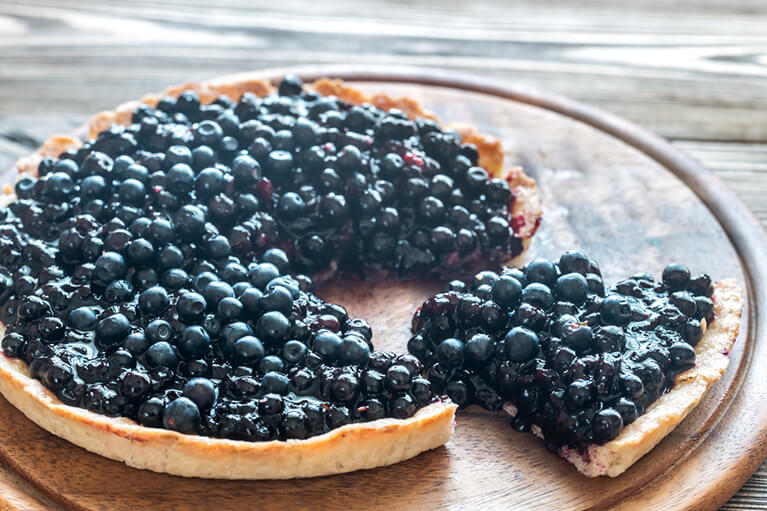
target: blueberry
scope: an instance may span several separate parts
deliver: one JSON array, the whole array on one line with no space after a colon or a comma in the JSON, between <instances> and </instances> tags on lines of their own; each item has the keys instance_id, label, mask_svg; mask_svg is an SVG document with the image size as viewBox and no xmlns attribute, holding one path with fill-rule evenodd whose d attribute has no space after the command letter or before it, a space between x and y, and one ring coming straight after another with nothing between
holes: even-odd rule
<instances>
[{"instance_id":1,"label":"blueberry","mask_svg":"<svg viewBox=\"0 0 767 511\"><path fill-rule=\"evenodd\" d=\"M679 291L672 293L669 297L669 302L676 306L686 317L695 317L697 311L697 307L695 299L691 293L684 291Z\"/></svg>"},{"instance_id":2,"label":"blueberry","mask_svg":"<svg viewBox=\"0 0 767 511\"><path fill-rule=\"evenodd\" d=\"M200 425L200 411L195 402L186 397L180 397L167 404L163 411L163 424L165 428L170 429L184 433L194 433Z\"/></svg>"},{"instance_id":3,"label":"blueberry","mask_svg":"<svg viewBox=\"0 0 767 511\"><path fill-rule=\"evenodd\" d=\"M91 331L95 329L98 322L98 318L96 312L93 307L83 306L72 310L68 315L67 318L68 323L75 329L85 331Z\"/></svg>"},{"instance_id":4,"label":"blueberry","mask_svg":"<svg viewBox=\"0 0 767 511\"><path fill-rule=\"evenodd\" d=\"M156 245L163 245L172 242L175 238L175 232L174 225L166 219L155 219L149 226L147 232L148 239L149 239Z\"/></svg>"},{"instance_id":5,"label":"blueberry","mask_svg":"<svg viewBox=\"0 0 767 511\"><path fill-rule=\"evenodd\" d=\"M170 268L161 275L160 280L161 285L170 291L175 291L187 287L191 279L188 273L180 268Z\"/></svg>"},{"instance_id":6,"label":"blueberry","mask_svg":"<svg viewBox=\"0 0 767 511\"><path fill-rule=\"evenodd\" d=\"M410 417L416 413L417 406L413 398L408 394L401 394L393 399L390 406L393 417L397 419L405 419Z\"/></svg>"},{"instance_id":7,"label":"blueberry","mask_svg":"<svg viewBox=\"0 0 767 511\"><path fill-rule=\"evenodd\" d=\"M523 327L513 327L504 338L504 348L506 356L510 360L514 362L525 362L533 358L538 352L540 344L539 339L535 332Z\"/></svg>"},{"instance_id":8,"label":"blueberry","mask_svg":"<svg viewBox=\"0 0 767 511\"><path fill-rule=\"evenodd\" d=\"M259 402L259 413L263 416L274 416L279 414L284 410L285 404L282 396L277 394L266 394Z\"/></svg>"},{"instance_id":9,"label":"blueberry","mask_svg":"<svg viewBox=\"0 0 767 511\"><path fill-rule=\"evenodd\" d=\"M312 349L326 360L326 362L331 363L336 362L341 354L341 350L343 345L343 339L334 333L326 330L322 330L314 336L312 344Z\"/></svg>"},{"instance_id":10,"label":"blueberry","mask_svg":"<svg viewBox=\"0 0 767 511\"><path fill-rule=\"evenodd\" d=\"M275 371L270 371L263 375L261 383L261 392L266 393L272 393L282 395L287 394L289 382L288 378L282 373Z\"/></svg>"},{"instance_id":11,"label":"blueberry","mask_svg":"<svg viewBox=\"0 0 767 511\"><path fill-rule=\"evenodd\" d=\"M223 321L227 322L238 317L243 310L243 304L238 299L231 297L225 297L219 302L216 315Z\"/></svg>"},{"instance_id":12,"label":"blueberry","mask_svg":"<svg viewBox=\"0 0 767 511\"><path fill-rule=\"evenodd\" d=\"M368 360L370 353L370 348L365 340L355 335L343 337L339 353L339 362L345 365L362 365Z\"/></svg>"},{"instance_id":13,"label":"blueberry","mask_svg":"<svg viewBox=\"0 0 767 511\"><path fill-rule=\"evenodd\" d=\"M558 264L560 270L563 274L572 273L579 273L583 275L589 274L590 263L588 257L583 252L575 250L569 250L562 254L559 259Z\"/></svg>"},{"instance_id":14,"label":"blueberry","mask_svg":"<svg viewBox=\"0 0 767 511\"><path fill-rule=\"evenodd\" d=\"M577 323L566 323L562 329L562 341L572 348L577 352L582 352L589 349L592 344L593 334L591 328Z\"/></svg>"},{"instance_id":15,"label":"blueberry","mask_svg":"<svg viewBox=\"0 0 767 511\"><path fill-rule=\"evenodd\" d=\"M122 346L134 355L138 356L144 353L149 346L149 343L143 332L132 332L122 341Z\"/></svg>"},{"instance_id":16,"label":"blueberry","mask_svg":"<svg viewBox=\"0 0 767 511\"><path fill-rule=\"evenodd\" d=\"M638 416L638 412L635 403L630 400L624 398L620 398L616 404L612 406L620 415L624 425L627 425L635 421Z\"/></svg>"},{"instance_id":17,"label":"blueberry","mask_svg":"<svg viewBox=\"0 0 767 511\"><path fill-rule=\"evenodd\" d=\"M260 306L263 311L277 311L283 313L281 314L289 315L292 309L293 303L293 297L289 290L281 286L277 286L264 293L260 301Z\"/></svg>"},{"instance_id":18,"label":"blueberry","mask_svg":"<svg viewBox=\"0 0 767 511\"><path fill-rule=\"evenodd\" d=\"M145 334L148 340L153 343L164 341L170 341L173 337L175 333L173 327L168 321L157 319L150 322L145 329Z\"/></svg>"},{"instance_id":19,"label":"blueberry","mask_svg":"<svg viewBox=\"0 0 767 511\"><path fill-rule=\"evenodd\" d=\"M479 333L474 335L466 341L463 352L464 352L465 361L476 366L480 366L491 358L495 350L495 342L488 335Z\"/></svg>"},{"instance_id":20,"label":"blueberry","mask_svg":"<svg viewBox=\"0 0 767 511\"><path fill-rule=\"evenodd\" d=\"M124 278L128 271L128 267L122 255L115 252L106 252L96 260L94 271L94 275L104 286L116 280Z\"/></svg>"},{"instance_id":21,"label":"blueberry","mask_svg":"<svg viewBox=\"0 0 767 511\"><path fill-rule=\"evenodd\" d=\"M569 273L559 277L556 282L556 291L560 299L570 302L576 305L581 305L586 299L589 289L589 285L586 278L582 275L578 273Z\"/></svg>"},{"instance_id":22,"label":"blueberry","mask_svg":"<svg viewBox=\"0 0 767 511\"><path fill-rule=\"evenodd\" d=\"M464 343L458 339L453 338L449 338L442 341L437 348L437 360L447 368L459 366L463 363L464 357Z\"/></svg>"},{"instance_id":23,"label":"blueberry","mask_svg":"<svg viewBox=\"0 0 767 511\"><path fill-rule=\"evenodd\" d=\"M709 297L713 294L713 290L711 277L706 274L702 274L690 279L687 289L691 293L696 296Z\"/></svg>"},{"instance_id":24,"label":"blueberry","mask_svg":"<svg viewBox=\"0 0 767 511\"><path fill-rule=\"evenodd\" d=\"M219 302L223 299L228 297L230 298L234 298L234 292L231 286L225 282L216 280L217 281L210 282L202 291L202 295L204 298L207 305L207 309L210 311L215 311L218 307Z\"/></svg>"},{"instance_id":25,"label":"blueberry","mask_svg":"<svg viewBox=\"0 0 767 511\"><path fill-rule=\"evenodd\" d=\"M248 278L253 285L261 291L265 290L267 284L273 279L280 275L278 268L274 264L268 263L259 263L248 269Z\"/></svg>"},{"instance_id":26,"label":"blueberry","mask_svg":"<svg viewBox=\"0 0 767 511\"><path fill-rule=\"evenodd\" d=\"M493 300L507 310L511 309L519 303L522 295L522 286L518 280L511 276L503 275L493 284L492 291Z\"/></svg>"},{"instance_id":27,"label":"blueberry","mask_svg":"<svg viewBox=\"0 0 767 511\"><path fill-rule=\"evenodd\" d=\"M690 344L683 342L678 342L673 344L669 348L669 354L672 366L677 369L681 369L691 367L695 361L695 351Z\"/></svg>"},{"instance_id":28,"label":"blueberry","mask_svg":"<svg viewBox=\"0 0 767 511\"><path fill-rule=\"evenodd\" d=\"M134 370L123 373L120 389L122 395L131 400L139 399L149 391L151 387L151 381L148 375Z\"/></svg>"},{"instance_id":29,"label":"blueberry","mask_svg":"<svg viewBox=\"0 0 767 511\"><path fill-rule=\"evenodd\" d=\"M445 388L445 392L452 401L457 405L462 408L470 404L472 393L467 383L462 380L458 379L456 380L452 380L448 382Z\"/></svg>"},{"instance_id":30,"label":"blueberry","mask_svg":"<svg viewBox=\"0 0 767 511\"><path fill-rule=\"evenodd\" d=\"M631 308L629 302L622 296L615 294L611 294L602 301L600 308L600 313L602 321L606 324L611 325L623 326L628 324L631 320L632 316Z\"/></svg>"},{"instance_id":31,"label":"blueberry","mask_svg":"<svg viewBox=\"0 0 767 511\"><path fill-rule=\"evenodd\" d=\"M164 407L163 401L158 398L154 397L145 401L139 406L137 416L137 421L142 425L150 427L158 427L162 426L162 415Z\"/></svg>"},{"instance_id":32,"label":"blueberry","mask_svg":"<svg viewBox=\"0 0 767 511\"><path fill-rule=\"evenodd\" d=\"M235 364L240 365L246 365L251 366L256 364L265 356L265 349L260 339L249 335L244 335L232 343L232 358Z\"/></svg>"},{"instance_id":33,"label":"blueberry","mask_svg":"<svg viewBox=\"0 0 767 511\"><path fill-rule=\"evenodd\" d=\"M234 322L227 325L222 329L218 337L218 342L225 354L230 354L232 350L234 342L240 338L245 336L249 336L253 335L253 331L247 323L241 322Z\"/></svg>"},{"instance_id":34,"label":"blueberry","mask_svg":"<svg viewBox=\"0 0 767 511\"><path fill-rule=\"evenodd\" d=\"M95 340L97 345L101 348L107 348L115 345L121 342L130 332L130 324L126 316L122 314L114 314L103 319L96 324L95 335Z\"/></svg>"},{"instance_id":35,"label":"blueberry","mask_svg":"<svg viewBox=\"0 0 767 511\"><path fill-rule=\"evenodd\" d=\"M295 340L289 340L284 345L281 352L281 356L287 363L292 364L299 362L303 358L307 351L307 349L305 345L299 341Z\"/></svg>"},{"instance_id":36,"label":"blueberry","mask_svg":"<svg viewBox=\"0 0 767 511\"><path fill-rule=\"evenodd\" d=\"M202 199L209 199L222 191L225 185L223 172L216 167L211 167L202 170L195 178L195 190L198 196Z\"/></svg>"},{"instance_id":37,"label":"blueberry","mask_svg":"<svg viewBox=\"0 0 767 511\"><path fill-rule=\"evenodd\" d=\"M526 286L522 291L522 301L530 304L543 310L548 310L554 305L554 298L550 288L544 284L537 282L532 282Z\"/></svg>"},{"instance_id":38,"label":"blueberry","mask_svg":"<svg viewBox=\"0 0 767 511\"><path fill-rule=\"evenodd\" d=\"M686 289L690 282L690 272L688 268L679 264L670 264L664 268L662 276L663 284L668 288L670 292L681 291L686 290Z\"/></svg>"},{"instance_id":39,"label":"blueberry","mask_svg":"<svg viewBox=\"0 0 767 511\"><path fill-rule=\"evenodd\" d=\"M176 309L181 319L187 322L195 322L199 321L203 318L207 305L207 303L202 295L192 292L181 295L177 300Z\"/></svg>"},{"instance_id":40,"label":"blueberry","mask_svg":"<svg viewBox=\"0 0 767 511\"><path fill-rule=\"evenodd\" d=\"M594 331L593 332L593 338L595 342L603 352L621 352L625 347L625 335L622 329L616 326L609 325L605 325Z\"/></svg>"},{"instance_id":41,"label":"blueberry","mask_svg":"<svg viewBox=\"0 0 767 511\"><path fill-rule=\"evenodd\" d=\"M267 343L280 343L287 339L290 329L290 323L286 317L281 313L276 311L271 311L264 314L256 323L256 335Z\"/></svg>"},{"instance_id":42,"label":"blueberry","mask_svg":"<svg viewBox=\"0 0 767 511\"><path fill-rule=\"evenodd\" d=\"M279 356L275 355L267 355L259 362L258 369L260 373L266 373L270 371L283 372L285 365L283 361Z\"/></svg>"},{"instance_id":43,"label":"blueberry","mask_svg":"<svg viewBox=\"0 0 767 511\"><path fill-rule=\"evenodd\" d=\"M692 346L696 346L702 338L704 334L703 329L701 324L698 320L694 319L689 319L685 324L683 328L682 333L684 340Z\"/></svg>"},{"instance_id":44,"label":"blueberry","mask_svg":"<svg viewBox=\"0 0 767 511\"><path fill-rule=\"evenodd\" d=\"M405 391L410 388L412 381L412 375L406 366L397 364L394 364L387 369L384 381L386 388L392 391Z\"/></svg>"},{"instance_id":45,"label":"blueberry","mask_svg":"<svg viewBox=\"0 0 767 511\"><path fill-rule=\"evenodd\" d=\"M15 333L7 333L2 340L2 349L4 354L9 357L20 357L25 343L24 338L21 334Z\"/></svg>"},{"instance_id":46,"label":"blueberry","mask_svg":"<svg viewBox=\"0 0 767 511\"><path fill-rule=\"evenodd\" d=\"M300 78L294 75L290 74L284 77L280 82L278 87L278 91L281 96L294 96L300 94L302 91L303 84Z\"/></svg>"},{"instance_id":47,"label":"blueberry","mask_svg":"<svg viewBox=\"0 0 767 511\"><path fill-rule=\"evenodd\" d=\"M153 286L143 291L139 296L138 301L139 307L144 314L151 316L157 316L167 309L170 304L170 300L166 291L163 287L157 286Z\"/></svg>"},{"instance_id":48,"label":"blueberry","mask_svg":"<svg viewBox=\"0 0 767 511\"><path fill-rule=\"evenodd\" d=\"M705 319L710 322L713 318L713 302L710 298L698 296L695 297L696 309L696 319L700 320Z\"/></svg>"},{"instance_id":49,"label":"blueberry","mask_svg":"<svg viewBox=\"0 0 767 511\"><path fill-rule=\"evenodd\" d=\"M149 348L145 351L144 356L145 363L149 368L164 367L172 369L175 369L178 362L178 357L175 349L166 341L159 341L149 346Z\"/></svg>"},{"instance_id":50,"label":"blueberry","mask_svg":"<svg viewBox=\"0 0 767 511\"><path fill-rule=\"evenodd\" d=\"M212 407L216 401L218 393L216 388L212 381L206 378L197 377L189 380L184 386L183 391L184 397L188 398L196 404L200 410L206 410Z\"/></svg>"},{"instance_id":51,"label":"blueberry","mask_svg":"<svg viewBox=\"0 0 767 511\"><path fill-rule=\"evenodd\" d=\"M210 346L210 338L206 330L200 326L188 326L182 331L177 346L180 354L185 360L202 358L207 353Z\"/></svg>"},{"instance_id":52,"label":"blueberry","mask_svg":"<svg viewBox=\"0 0 767 511\"><path fill-rule=\"evenodd\" d=\"M73 192L75 184L70 175L64 172L53 172L45 177L44 195L53 200L63 201L67 199Z\"/></svg>"},{"instance_id":53,"label":"blueberry","mask_svg":"<svg viewBox=\"0 0 767 511\"><path fill-rule=\"evenodd\" d=\"M532 261L527 265L525 271L528 282L531 283L535 282L544 284L550 287L554 285L557 278L557 271L553 263L545 259L538 258Z\"/></svg>"},{"instance_id":54,"label":"blueberry","mask_svg":"<svg viewBox=\"0 0 767 511\"><path fill-rule=\"evenodd\" d=\"M592 420L594 439L596 443L602 443L610 441L614 439L619 435L623 428L623 421L621 415L615 409L607 408L596 413Z\"/></svg>"},{"instance_id":55,"label":"blueberry","mask_svg":"<svg viewBox=\"0 0 767 511\"><path fill-rule=\"evenodd\" d=\"M260 310L260 304L263 294L259 289L252 287L248 287L238 298L243 308L243 313L247 316L254 317Z\"/></svg>"},{"instance_id":56,"label":"blueberry","mask_svg":"<svg viewBox=\"0 0 767 511\"><path fill-rule=\"evenodd\" d=\"M136 206L142 206L146 199L146 189L144 183L136 179L131 178L124 181L119 185L118 190L119 198L121 202Z\"/></svg>"},{"instance_id":57,"label":"blueberry","mask_svg":"<svg viewBox=\"0 0 767 511\"><path fill-rule=\"evenodd\" d=\"M306 415L302 410L297 409L293 409L287 411L284 415L281 424L281 430L284 437L288 439L303 439L307 437L309 433L309 427Z\"/></svg>"}]
</instances>

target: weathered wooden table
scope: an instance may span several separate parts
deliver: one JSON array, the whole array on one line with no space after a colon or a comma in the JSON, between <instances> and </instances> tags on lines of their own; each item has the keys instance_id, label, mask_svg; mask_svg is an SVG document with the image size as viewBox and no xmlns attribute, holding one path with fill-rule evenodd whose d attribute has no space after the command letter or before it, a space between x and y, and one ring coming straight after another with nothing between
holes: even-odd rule
<instances>
[{"instance_id":1,"label":"weathered wooden table","mask_svg":"<svg viewBox=\"0 0 767 511\"><path fill-rule=\"evenodd\" d=\"M761 0L699 0L694 2L647 0L628 2L556 2L479 0L457 6L439 2L339 0L325 2L228 0L224 2L167 0L163 2L146 0L117 5L109 1L45 0L26 1L0 0L0 168L5 168L51 133L71 129L96 111L171 84L249 69L303 64L348 63L440 67L537 87L597 105L661 134L714 170L750 205L762 222L767 223L767 24L767 5ZM767 509L767 463L722 509ZM14 477L0 466L0 482Z\"/></svg>"}]
</instances>

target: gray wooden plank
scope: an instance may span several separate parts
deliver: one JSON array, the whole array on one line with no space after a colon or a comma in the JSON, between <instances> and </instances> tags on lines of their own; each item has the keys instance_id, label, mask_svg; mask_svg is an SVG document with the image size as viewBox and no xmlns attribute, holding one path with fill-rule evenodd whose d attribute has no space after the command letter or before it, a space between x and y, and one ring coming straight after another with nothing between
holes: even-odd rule
<instances>
[{"instance_id":1,"label":"gray wooden plank","mask_svg":"<svg viewBox=\"0 0 767 511\"><path fill-rule=\"evenodd\" d=\"M308 8L304 2L200 2L134 2L129 5L100 1L83 4L74 0L2 1L0 9L0 73L0 112L13 113L50 111L86 113L177 82L262 67L315 63L350 63L407 64L420 67L441 67L543 88L594 103L670 137L710 140L767 141L767 124L762 113L766 108L767 8L756 3L739 3L730 10L709 1L691 10L683 2L614 4L606 2L554 2L541 10L533 0L510 3L483 0L461 7L451 4L427 2L387 2L386 8L374 8L375 3L339 0L323 3L323 9Z\"/></svg>"}]
</instances>

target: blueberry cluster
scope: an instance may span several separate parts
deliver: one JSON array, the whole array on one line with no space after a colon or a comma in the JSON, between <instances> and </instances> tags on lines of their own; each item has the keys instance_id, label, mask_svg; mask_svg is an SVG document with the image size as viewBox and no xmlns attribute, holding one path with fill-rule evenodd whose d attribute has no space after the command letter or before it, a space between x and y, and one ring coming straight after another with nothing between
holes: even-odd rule
<instances>
[{"instance_id":1,"label":"blueberry cluster","mask_svg":"<svg viewBox=\"0 0 767 511\"><path fill-rule=\"evenodd\" d=\"M611 441L674 384L675 375L695 365L695 346L704 334L703 322L713 320L712 284L707 274L693 277L685 266L671 265L665 268L660 283L644 272L620 282L606 292L597 264L579 251L567 251L555 262L537 258L521 269L504 269L500 274L490 271L478 272L468 284L453 280L445 291L426 300L413 319L413 334L407 349L426 365L426 374L435 392L445 393L460 406L475 404L495 411L507 404L516 413L511 425L521 432L537 426L552 451L564 446L581 448L588 444Z\"/></svg>"},{"instance_id":2,"label":"blueberry cluster","mask_svg":"<svg viewBox=\"0 0 767 511\"><path fill-rule=\"evenodd\" d=\"M407 418L434 399L429 381L421 377L422 366L414 356L372 351L370 325L312 294L312 279L298 272L321 273L342 253L341 268L375 275L376 270L404 278L429 270L456 267L459 253L469 258L488 252L513 254L519 244L507 220L512 195L508 185L476 166L477 150L427 119L409 120L400 112L347 104L335 98L304 92L299 81L286 77L277 94L262 98L245 93L237 103L224 96L204 105L192 90L135 111L131 126L113 126L79 148L40 162L37 177L24 177L16 183L17 200L0 210L0 319L7 329L1 345L5 355L26 360L30 373L67 404L112 416L126 416L146 425L211 436L251 440L306 438L349 423L388 417Z\"/></svg>"}]
</instances>

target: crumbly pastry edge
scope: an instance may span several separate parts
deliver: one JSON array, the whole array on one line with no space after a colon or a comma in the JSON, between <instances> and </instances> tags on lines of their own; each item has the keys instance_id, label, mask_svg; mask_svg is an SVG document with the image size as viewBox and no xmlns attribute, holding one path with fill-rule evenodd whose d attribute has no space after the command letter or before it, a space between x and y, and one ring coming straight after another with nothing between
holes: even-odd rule
<instances>
[{"instance_id":1,"label":"crumbly pastry edge","mask_svg":"<svg viewBox=\"0 0 767 511\"><path fill-rule=\"evenodd\" d=\"M183 434L170 430L140 426L130 419L109 417L64 404L38 381L30 377L27 366L22 360L9 358L0 353L0 393L27 417L44 429L89 451L124 463L132 467L187 477L230 479L284 479L323 476L394 464L446 443L452 432L456 405L448 402L435 402L421 409L412 417L404 420L386 419L347 425L305 440L250 442Z\"/></svg>"},{"instance_id":2,"label":"crumbly pastry edge","mask_svg":"<svg viewBox=\"0 0 767 511\"><path fill-rule=\"evenodd\" d=\"M647 409L636 421L625 427L617 438L604 444L588 446L585 451L563 447L559 454L577 468L580 472L589 477L609 476L618 477L665 438L696 407L710 387L723 376L728 366L730 350L738 336L743 304L742 293L734 279L725 279L714 284L714 319L706 329L704 336L696 346L696 365L690 369L677 375L674 386ZM539 429L536 434L541 437Z\"/></svg>"}]
</instances>

